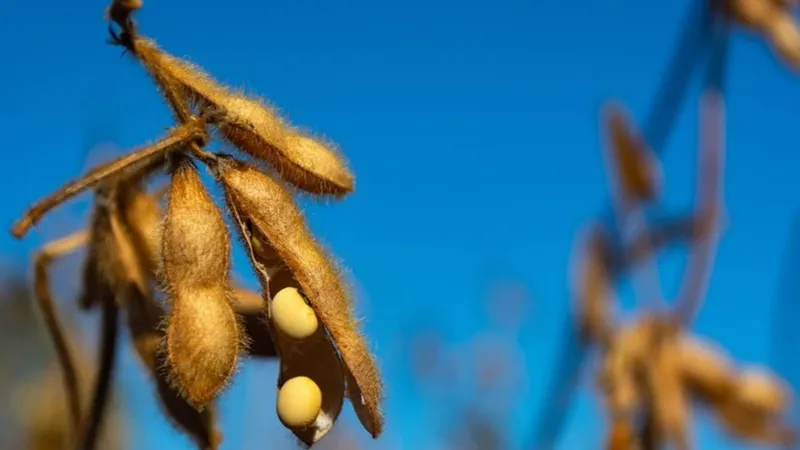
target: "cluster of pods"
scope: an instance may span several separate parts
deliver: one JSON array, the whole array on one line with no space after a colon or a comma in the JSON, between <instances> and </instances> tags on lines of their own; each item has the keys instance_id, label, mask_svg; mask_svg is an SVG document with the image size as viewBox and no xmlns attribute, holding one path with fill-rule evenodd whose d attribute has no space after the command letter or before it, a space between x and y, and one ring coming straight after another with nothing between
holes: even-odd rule
<instances>
[{"instance_id":1,"label":"cluster of pods","mask_svg":"<svg viewBox=\"0 0 800 450\"><path fill-rule=\"evenodd\" d=\"M89 188L95 191L93 213L88 229L49 243L39 252L35 265L36 293L60 358L77 447L94 449L108 400L121 310L138 356L156 382L158 397L166 415L203 449L217 449L222 437L215 425L213 402L235 374L242 355L280 359L276 410L280 421L308 446L321 440L337 420L345 398L349 398L362 424L374 438L382 432L382 384L378 369L359 329L341 269L313 237L294 199L293 189L321 198L340 199L354 190L354 177L333 145L291 126L261 101L221 85L190 63L167 53L139 33L132 16L142 5L136 1L114 1L108 9L113 43L121 46L145 68L174 114L177 124L160 140L93 169L32 206L11 232L20 239L48 211ZM54 259L85 246L87 253L79 305L85 309L99 307L102 312L100 367L89 408L84 412L73 357L49 291L48 268ZM224 211L244 246L262 291L254 293L235 285L231 276L231 241ZM224 194L224 207L217 204L202 182L199 166L205 166ZM212 132L237 154L207 152ZM167 171L169 183L155 190L147 187L153 175Z\"/></svg>"}]
</instances>

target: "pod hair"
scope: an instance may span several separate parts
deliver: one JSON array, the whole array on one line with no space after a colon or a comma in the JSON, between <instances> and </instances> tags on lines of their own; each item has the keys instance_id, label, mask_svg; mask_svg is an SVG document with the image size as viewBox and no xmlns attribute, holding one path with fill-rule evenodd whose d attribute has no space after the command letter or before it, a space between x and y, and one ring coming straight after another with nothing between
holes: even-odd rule
<instances>
[{"instance_id":1,"label":"pod hair","mask_svg":"<svg viewBox=\"0 0 800 450\"><path fill-rule=\"evenodd\" d=\"M231 91L214 80L210 76L191 64L159 49L153 41L140 37L134 37L132 45L133 52L172 104L184 100L202 109L211 108L222 112L222 118L216 126L220 135L238 149L246 154L271 164L287 182L302 190L315 195L341 198L354 190L354 177L347 167L346 162L334 146L291 128L272 108L253 98Z\"/></svg>"},{"instance_id":2,"label":"pod hair","mask_svg":"<svg viewBox=\"0 0 800 450\"><path fill-rule=\"evenodd\" d=\"M284 289L297 287L297 283L266 239L239 209L235 203L230 203L229 208L234 221L239 225L240 236L248 252L251 263L257 274L267 303L257 300L251 296L238 295L240 304L260 305L267 314L267 319L261 326L268 332L273 348L279 358L279 376L277 382L279 397L286 382L297 377L306 377L318 387L322 394L320 409L312 423L300 428L284 423L300 441L307 446L311 446L320 440L330 431L340 414L344 398L345 387L344 368L335 344L324 327L318 327L313 334L299 341L290 338L280 331L272 314L272 303L277 293ZM292 398L284 398L284 403L279 402L278 413L292 412L292 408L303 408L303 403L292 406Z\"/></svg>"},{"instance_id":3,"label":"pod hair","mask_svg":"<svg viewBox=\"0 0 800 450\"><path fill-rule=\"evenodd\" d=\"M163 308L155 301L152 290L147 286L128 284L122 292L126 306L128 327L137 355L153 380L160 408L172 425L192 438L201 449L216 449L221 441L221 435L215 427L214 407L207 407L200 412L189 404L169 381L165 352L160 351L165 334L160 325L165 315ZM151 278L156 272L156 266L160 261L160 236L161 226L160 219L162 212L156 195L147 194L140 190L124 189L119 195L128 236L138 256L138 262Z\"/></svg>"},{"instance_id":4,"label":"pod hair","mask_svg":"<svg viewBox=\"0 0 800 450\"><path fill-rule=\"evenodd\" d=\"M171 307L166 323L166 348L168 365L173 381L193 406L202 407L221 391L235 371L242 338L239 321L229 300L228 281L230 265L230 241L222 214L204 188L197 172L190 160L181 158L174 166L167 202L167 211L162 233L162 276Z\"/></svg>"},{"instance_id":5,"label":"pod hair","mask_svg":"<svg viewBox=\"0 0 800 450\"><path fill-rule=\"evenodd\" d=\"M375 438L381 433L383 422L380 410L382 398L382 385L377 367L359 331L351 309L351 303L338 272L309 231L302 214L296 206L291 195L282 185L263 173L232 158L220 158L216 166L216 172L222 183L230 209L238 211L264 239L288 268L320 320L325 325L360 393L359 398L350 399L360 418L366 417L372 420L362 420L362 424Z\"/></svg>"}]
</instances>

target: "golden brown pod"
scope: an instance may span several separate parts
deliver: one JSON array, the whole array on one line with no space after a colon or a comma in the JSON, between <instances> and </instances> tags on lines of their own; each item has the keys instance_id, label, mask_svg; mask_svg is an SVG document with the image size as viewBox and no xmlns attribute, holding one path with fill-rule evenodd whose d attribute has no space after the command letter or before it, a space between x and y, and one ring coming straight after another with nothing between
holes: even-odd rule
<instances>
[{"instance_id":1,"label":"golden brown pod","mask_svg":"<svg viewBox=\"0 0 800 450\"><path fill-rule=\"evenodd\" d=\"M618 188L625 201L639 203L653 200L659 193L662 175L658 164L651 151L644 140L633 127L622 106L616 103L611 103L604 108L603 118L608 142L606 146L609 152L609 158L610 171L619 184Z\"/></svg>"},{"instance_id":2,"label":"golden brown pod","mask_svg":"<svg viewBox=\"0 0 800 450\"><path fill-rule=\"evenodd\" d=\"M181 431L189 435L201 449L216 449L221 441L221 435L215 426L215 414L213 405L207 405L202 411L198 411L186 401L170 381L167 371L163 370L167 363L165 359L166 354L160 351L164 333L160 325L164 312L151 297L147 297L131 285L126 295L128 325L137 355L154 381L160 407L170 423Z\"/></svg>"},{"instance_id":3,"label":"golden brown pod","mask_svg":"<svg viewBox=\"0 0 800 450\"><path fill-rule=\"evenodd\" d=\"M279 330L274 319L271 315L273 309L270 305L279 292L286 290L294 290L299 286L267 241L237 207L231 202L230 210L235 221L239 226L241 236L260 281L267 301L266 308L268 319L263 325L270 335L280 362L278 382L279 393L283 391L284 384L289 380L299 377L306 377L320 390L322 398L318 413L312 422L304 426L291 426L297 421L287 418L309 407L296 394L285 393L282 406L279 398L278 412L282 422L304 443L310 446L322 439L330 430L339 416L343 402L345 389L344 370L339 354L325 327L317 327L314 333L301 339L294 339ZM250 303L255 303L255 299L250 299ZM292 406L292 401L300 403Z\"/></svg>"},{"instance_id":4,"label":"golden brown pod","mask_svg":"<svg viewBox=\"0 0 800 450\"><path fill-rule=\"evenodd\" d=\"M360 393L358 398L350 398L360 417L364 426L376 437L381 433L383 422L380 410L382 398L382 386L376 365L359 331L351 309L352 305L339 274L332 263L311 235L305 222L288 191L279 183L257 170L233 159L220 159L217 170L225 190L229 208L240 213L240 222L246 220L252 230L256 230L288 268L335 344Z\"/></svg>"},{"instance_id":5,"label":"golden brown pod","mask_svg":"<svg viewBox=\"0 0 800 450\"><path fill-rule=\"evenodd\" d=\"M133 190L127 189L120 193L120 208L133 244L137 249L145 272L148 277L152 277L158 271L161 260L160 256L161 244L161 222L164 213L156 196L141 189Z\"/></svg>"},{"instance_id":6,"label":"golden brown pod","mask_svg":"<svg viewBox=\"0 0 800 450\"><path fill-rule=\"evenodd\" d=\"M221 136L246 154L270 163L284 179L296 187L312 194L342 197L354 190L354 177L347 167L344 159L333 145L311 137L289 127L275 110L255 99L232 91L218 83L198 68L187 62L158 49L153 41L138 37L133 42L133 52L163 91L178 92L181 97L186 96L202 108L212 108L222 111L222 117L217 126Z\"/></svg>"},{"instance_id":7,"label":"golden brown pod","mask_svg":"<svg viewBox=\"0 0 800 450\"><path fill-rule=\"evenodd\" d=\"M240 347L241 334L237 317L228 298L228 281L230 261L230 241L222 215L204 188L195 169L188 160L183 160L174 167L167 203L167 212L162 234L162 276L172 308L167 319L167 334L166 341L168 366L174 381L192 405L199 407L207 403L222 390L235 370Z\"/></svg>"},{"instance_id":8,"label":"golden brown pod","mask_svg":"<svg viewBox=\"0 0 800 450\"><path fill-rule=\"evenodd\" d=\"M655 322L650 326L655 327L650 337L652 345L647 354L643 356L649 360L647 367L647 374L652 411L657 434L662 435L678 449L689 449L690 442L691 408L681 375L681 367L675 339L676 331L668 324Z\"/></svg>"},{"instance_id":9,"label":"golden brown pod","mask_svg":"<svg viewBox=\"0 0 800 450\"><path fill-rule=\"evenodd\" d=\"M636 374L642 363L642 353L644 345L643 327L636 323L618 329L608 342L598 375L597 383L603 394L607 409L612 416L625 416L640 408L642 401L642 390Z\"/></svg>"},{"instance_id":10,"label":"golden brown pod","mask_svg":"<svg viewBox=\"0 0 800 450\"><path fill-rule=\"evenodd\" d=\"M766 368L755 366L750 366L741 370L736 380L736 389L735 396L738 402L750 408L761 412L767 415L777 415L786 410L790 401L789 390L783 381Z\"/></svg>"},{"instance_id":11,"label":"golden brown pod","mask_svg":"<svg viewBox=\"0 0 800 450\"><path fill-rule=\"evenodd\" d=\"M636 440L631 423L627 419L627 417L613 417L606 439L605 446L605 450L637 450Z\"/></svg>"},{"instance_id":12,"label":"golden brown pod","mask_svg":"<svg viewBox=\"0 0 800 450\"><path fill-rule=\"evenodd\" d=\"M778 9L772 0L729 0L729 9L734 17L743 25L754 30L763 30L767 29Z\"/></svg>"},{"instance_id":13,"label":"golden brown pod","mask_svg":"<svg viewBox=\"0 0 800 450\"><path fill-rule=\"evenodd\" d=\"M711 410L718 421L727 432L738 438L754 444L787 446L789 448L797 442L796 432L790 427L771 416L765 415L748 408L735 401L730 401L717 404L710 404Z\"/></svg>"},{"instance_id":14,"label":"golden brown pod","mask_svg":"<svg viewBox=\"0 0 800 450\"><path fill-rule=\"evenodd\" d=\"M613 293L609 285L611 276L604 257L602 232L598 227L592 226L586 230L584 238L580 239L571 263L570 273L571 283L577 303L577 318L579 322L579 328L584 336L593 342L601 345L610 339L610 324L613 308L616 303Z\"/></svg>"},{"instance_id":15,"label":"golden brown pod","mask_svg":"<svg viewBox=\"0 0 800 450\"><path fill-rule=\"evenodd\" d=\"M769 23L767 30L769 37L772 42L775 49L781 58L796 70L800 69L800 30L796 21L790 13L785 12L781 12L776 14Z\"/></svg>"},{"instance_id":16,"label":"golden brown pod","mask_svg":"<svg viewBox=\"0 0 800 450\"><path fill-rule=\"evenodd\" d=\"M322 439L332 427L340 414L345 392L344 370L341 360L334 344L323 327L318 327L312 335L300 341L287 336L278 329L271 317L270 323L280 358L278 388L281 392L285 383L297 377L307 377L317 385L322 393L322 402L319 414L311 426L290 428L301 441L310 446ZM268 299L272 299L282 290L296 288L297 284L287 269L270 276ZM295 409L302 409L303 405L298 405Z\"/></svg>"},{"instance_id":17,"label":"golden brown pod","mask_svg":"<svg viewBox=\"0 0 800 450\"><path fill-rule=\"evenodd\" d=\"M118 193L125 227L115 227L118 247L132 249L131 265L126 272L132 276L131 280L115 290L125 306L127 323L137 355L154 382L159 405L170 423L193 439L201 449L216 449L222 437L215 428L213 406L197 412L170 383L167 372L163 369L166 365L165 354L159 351L165 334L160 326L165 314L160 305L155 301L150 283L154 273L160 251L160 208L156 197L134 186L123 185ZM137 274L144 274L140 280Z\"/></svg>"},{"instance_id":18,"label":"golden brown pod","mask_svg":"<svg viewBox=\"0 0 800 450\"><path fill-rule=\"evenodd\" d=\"M695 395L709 402L721 401L729 397L735 388L735 371L723 349L709 342L683 332L677 339L676 348L680 365L681 376L688 389Z\"/></svg>"}]
</instances>

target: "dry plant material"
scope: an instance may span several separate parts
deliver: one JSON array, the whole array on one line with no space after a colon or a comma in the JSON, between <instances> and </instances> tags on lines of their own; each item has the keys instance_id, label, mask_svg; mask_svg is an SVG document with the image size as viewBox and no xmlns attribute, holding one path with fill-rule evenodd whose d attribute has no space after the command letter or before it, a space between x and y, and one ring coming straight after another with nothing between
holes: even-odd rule
<instances>
[{"instance_id":1,"label":"dry plant material","mask_svg":"<svg viewBox=\"0 0 800 450\"><path fill-rule=\"evenodd\" d=\"M720 378L721 365L716 363L717 373L703 373L698 367L692 370L700 373L701 380L687 381L685 364L707 356L687 357L683 330L700 305L708 275L722 213L722 139L709 137L708 129L717 134L721 124L721 103L719 96L712 92L705 95L701 115L702 139L699 152L698 179L695 211L687 218L665 221L653 226L644 225L619 249L615 249L606 230L595 224L590 225L583 241L583 255L575 264L573 273L577 296L579 328L587 342L600 350L601 363L597 381L610 423L605 448L614 449L655 448L667 444L683 450L691 448L691 399L695 398L695 386L700 382L717 383L701 377L707 375ZM691 248L690 260L674 310L650 310L628 325L615 323L613 309L616 305L613 286L619 277L632 274L634 267L647 261L659 248L682 240L688 241ZM622 227L647 204L658 206L657 175L660 171L654 159L647 156L645 145L632 134L620 107L613 106L605 109L610 141L610 174L618 189L618 226Z\"/></svg>"},{"instance_id":2,"label":"dry plant material","mask_svg":"<svg viewBox=\"0 0 800 450\"><path fill-rule=\"evenodd\" d=\"M32 206L11 231L19 239L50 210L91 188L96 193L89 229L45 246L36 261L36 291L63 370L67 402L81 448L93 449L102 424L116 345L118 310L123 312L137 355L153 378L158 401L169 421L190 436L201 449L218 449L222 438L215 425L214 399L229 384L241 355L280 358L277 416L307 446L318 442L335 424L347 395L363 425L376 438L382 430L382 386L378 371L354 319L350 299L336 267L312 237L292 197L280 182L229 156L206 151L210 127L248 156L270 163L282 180L314 195L341 197L353 191L353 177L339 153L330 145L287 125L275 112L257 100L229 90L189 64L159 50L153 42L139 36L131 15L143 6L139 0L116 0L106 9L107 18L118 25L120 32L110 28L113 43L124 46L148 70L178 122L163 139L99 166ZM90 411L82 410L73 359L49 292L47 269L52 260L83 246L87 248L79 306L84 309L102 306L106 317L100 370ZM226 207L236 224L262 286L261 294L233 286L230 277L231 245L223 212L207 193L196 167L200 163L211 169L226 191ZM150 176L166 168L171 174L169 185L152 194L143 187ZM165 208L159 202L166 193Z\"/></svg>"},{"instance_id":3,"label":"dry plant material","mask_svg":"<svg viewBox=\"0 0 800 450\"><path fill-rule=\"evenodd\" d=\"M219 158L215 169L225 191L228 207L239 226L240 234L249 251L251 262L267 295L272 333L281 361L280 388L285 380L301 375L307 376L321 387L323 395L322 410L314 425L305 430L293 430L302 441L310 446L324 435L338 415L346 382L348 395L363 426L374 436L380 435L383 423L380 410L382 387L377 368L353 318L350 301L341 277L330 259L310 234L301 213L296 206L289 192L279 183L267 175L232 158ZM282 332L275 317L274 300L285 295L292 295L284 289L298 290L308 302L322 326L307 338L298 341L285 326ZM316 359L322 359L334 364L344 363L344 369L338 371L320 370L321 364L310 362Z\"/></svg>"},{"instance_id":4,"label":"dry plant material","mask_svg":"<svg viewBox=\"0 0 800 450\"><path fill-rule=\"evenodd\" d=\"M687 336L682 338L678 346L681 364L681 377L694 398L711 411L712 415L728 433L746 442L762 445L793 445L797 440L796 431L788 425L784 417L788 414L794 395L784 381L766 369L752 366L736 367L723 350L695 336Z\"/></svg>"},{"instance_id":5,"label":"dry plant material","mask_svg":"<svg viewBox=\"0 0 800 450\"><path fill-rule=\"evenodd\" d=\"M312 194L342 197L353 191L354 179L342 157L332 145L311 137L289 127L276 111L258 100L232 91L216 82L209 76L191 64L160 50L152 40L137 37L130 40L127 47L151 75L155 82L167 97L177 92L188 97L189 101L202 109L212 108L223 112L217 130L225 140L246 154L269 163L279 172L281 177L293 185Z\"/></svg>"},{"instance_id":6,"label":"dry plant material","mask_svg":"<svg viewBox=\"0 0 800 450\"><path fill-rule=\"evenodd\" d=\"M745 27L763 36L768 40L778 55L796 69L800 69L800 29L794 15L797 6L796 2L769 0L728 0L727 7L732 17Z\"/></svg>"},{"instance_id":7,"label":"dry plant material","mask_svg":"<svg viewBox=\"0 0 800 450\"><path fill-rule=\"evenodd\" d=\"M659 195L662 175L657 161L643 139L633 127L622 106L616 103L610 103L604 108L603 119L608 141L606 147L609 151L608 160L610 179L616 182L619 194L626 207L652 201Z\"/></svg>"},{"instance_id":8,"label":"dry plant material","mask_svg":"<svg viewBox=\"0 0 800 450\"><path fill-rule=\"evenodd\" d=\"M237 317L228 299L228 280L230 265L230 239L221 213L205 190L198 174L189 160L179 160L173 170L162 237L163 277L171 309L167 319L167 362L176 385L191 403L201 408L221 391L235 370L241 337Z\"/></svg>"}]
</instances>

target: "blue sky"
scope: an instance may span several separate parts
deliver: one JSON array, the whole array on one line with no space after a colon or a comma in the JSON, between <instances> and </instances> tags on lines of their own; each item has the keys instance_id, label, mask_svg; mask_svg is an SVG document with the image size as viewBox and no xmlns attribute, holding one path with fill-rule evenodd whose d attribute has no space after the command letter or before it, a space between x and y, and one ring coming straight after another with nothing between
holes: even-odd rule
<instances>
[{"instance_id":1,"label":"blue sky","mask_svg":"<svg viewBox=\"0 0 800 450\"><path fill-rule=\"evenodd\" d=\"M565 275L573 235L606 199L597 110L611 98L622 100L638 119L646 112L688 2L635 2L618 0L558 2L417 0L369 2L303 0L288 2L194 0L190 2L147 2L140 16L141 32L155 38L165 50L191 59L222 81L268 98L293 122L324 134L340 144L357 176L357 193L338 205L303 204L314 231L348 267L357 283L360 315L386 375L388 390L386 444L389 448L423 448L430 433L404 369L407 362L397 341L405 325L419 319L444 321L444 333L456 343L484 323L480 282L499 266L532 288L536 300L533 330L521 339L530 384L510 425L520 446L549 377L560 320L565 311ZM0 123L4 132L0 223L9 227L29 203L86 169L86 130L92 127L127 148L152 139L170 125L170 115L139 66L105 43L104 2L37 2L6 0L0 6ZM721 245L707 303L695 326L745 360L766 361L770 311L780 259L798 197L797 106L800 96L796 82L762 43L740 34L733 39L729 75L726 194L730 223ZM284 436L272 413L274 377L269 369L246 369L225 400L226 448L241 448L241 428L246 424ZM688 207L692 191L697 116L695 102L688 102L666 154L667 204ZM1 233L2 258L17 263L45 240L81 226L87 203L85 198L56 212L21 243ZM599 415L585 391L574 413L562 448L580 448L600 436ZM162 425L135 437L144 449L179 448L187 444ZM261 422L236 410L255 394L244 391L245 384L259 387L264 398ZM705 449L737 448L706 426L697 432ZM143 376L126 357L124 379L145 390ZM136 416L143 427L159 421L154 410ZM667 280L676 279L666 265Z\"/></svg>"}]
</instances>

